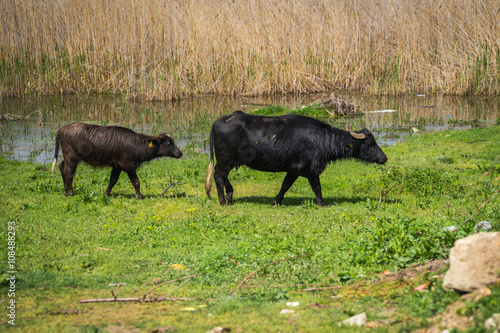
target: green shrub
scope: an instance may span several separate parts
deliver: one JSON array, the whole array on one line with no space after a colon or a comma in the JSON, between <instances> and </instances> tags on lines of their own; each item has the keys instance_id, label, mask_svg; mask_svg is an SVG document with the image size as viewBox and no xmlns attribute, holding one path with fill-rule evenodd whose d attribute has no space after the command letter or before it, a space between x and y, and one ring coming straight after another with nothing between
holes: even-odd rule
<instances>
[{"instance_id":1,"label":"green shrub","mask_svg":"<svg viewBox=\"0 0 500 333\"><path fill-rule=\"evenodd\" d=\"M446 258L448 254L447 249L453 246L455 240L471 232L471 227L468 229L465 227L454 233L441 229L436 230L436 227L430 222L423 221L419 219L404 217L397 217L395 218L383 218L361 228L359 232L362 236L358 239L349 242L352 253L348 260L354 265L379 265L390 264L397 268L403 268L413 262L439 258Z\"/></svg>"}]
</instances>

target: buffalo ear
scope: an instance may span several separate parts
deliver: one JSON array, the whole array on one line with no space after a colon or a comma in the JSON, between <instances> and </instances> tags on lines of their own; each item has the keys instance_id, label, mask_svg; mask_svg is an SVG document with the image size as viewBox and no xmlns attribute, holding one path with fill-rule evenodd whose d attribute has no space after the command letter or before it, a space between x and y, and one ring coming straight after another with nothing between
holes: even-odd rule
<instances>
[{"instance_id":1,"label":"buffalo ear","mask_svg":"<svg viewBox=\"0 0 500 333\"><path fill-rule=\"evenodd\" d=\"M343 146L348 147L352 149L353 147L353 142L349 142L347 143Z\"/></svg>"},{"instance_id":2,"label":"buffalo ear","mask_svg":"<svg viewBox=\"0 0 500 333\"><path fill-rule=\"evenodd\" d=\"M152 147L154 144L154 146L158 146L161 142L162 140L159 136L155 136L155 138L154 136L151 142L150 141L149 147Z\"/></svg>"},{"instance_id":3,"label":"buffalo ear","mask_svg":"<svg viewBox=\"0 0 500 333\"><path fill-rule=\"evenodd\" d=\"M150 145L150 148L152 143L154 145L157 146L159 145L168 138L172 138L171 137L168 133L163 133L153 137L153 138Z\"/></svg>"}]
</instances>

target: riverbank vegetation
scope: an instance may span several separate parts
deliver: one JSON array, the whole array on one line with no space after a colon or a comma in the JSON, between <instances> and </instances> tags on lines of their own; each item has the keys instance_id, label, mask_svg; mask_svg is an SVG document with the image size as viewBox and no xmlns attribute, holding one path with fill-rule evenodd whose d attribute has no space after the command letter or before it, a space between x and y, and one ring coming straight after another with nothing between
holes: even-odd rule
<instances>
[{"instance_id":1,"label":"riverbank vegetation","mask_svg":"<svg viewBox=\"0 0 500 333\"><path fill-rule=\"evenodd\" d=\"M408 94L437 93L463 95L472 94L497 95L500 91L500 23L498 19L498 3L494 0L436 2L432 0L406 1L385 0L374 2L343 0L318 2L309 0L287 1L187 1L129 0L114 2L65 0L61 1L16 1L0 3L0 94L4 96L94 92L122 93L130 99L169 100L198 94L251 95L286 93L311 93L338 89L373 94Z\"/></svg>"},{"instance_id":2,"label":"riverbank vegetation","mask_svg":"<svg viewBox=\"0 0 500 333\"><path fill-rule=\"evenodd\" d=\"M307 180L298 179L279 207L271 205L284 175L253 171L243 166L229 175L235 188L235 205L224 207L206 197L203 186L209 156L193 146L184 147L185 156L181 160L163 159L146 164L138 170L146 200L136 200L128 177L122 176L110 197L103 195L109 178L110 169L94 169L82 164L77 171L74 183L75 197L63 196L63 184L59 173L50 174L50 164L37 164L0 159L2 203L0 207L0 234L6 235L7 222L16 222L17 326L22 331L148 331L158 328L183 331L205 332L216 326L230 327L234 331L327 331L338 326L338 321L366 311L372 330L382 332L404 332L432 326L433 316L441 313L461 295L441 289L441 279L447 265L442 263L456 239L472 234L478 221L489 220L496 231L500 229L500 208L498 196L500 161L498 126L460 131L444 131L415 135L384 149L389 158L388 165L376 165L347 160L329 165L321 177L327 208L318 207ZM493 294L478 301L468 301L467 306L456 313L460 316L474 317L477 332L498 307L499 286L491 286ZM164 295L181 300L156 303L79 303L82 299L141 297L157 297ZM0 264L2 275L1 298L7 301L6 252L2 250ZM441 262L437 270L427 271L419 264ZM286 302L300 302L298 307L289 307ZM280 314L284 308L294 313ZM457 226L453 232L443 228Z\"/></svg>"}]
</instances>

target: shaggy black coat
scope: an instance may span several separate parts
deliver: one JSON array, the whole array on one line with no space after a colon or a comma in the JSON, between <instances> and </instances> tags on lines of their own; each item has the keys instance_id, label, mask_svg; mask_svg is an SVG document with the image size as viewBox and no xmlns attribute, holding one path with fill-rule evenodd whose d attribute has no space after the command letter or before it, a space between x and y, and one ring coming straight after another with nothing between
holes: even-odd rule
<instances>
[{"instance_id":1,"label":"shaggy black coat","mask_svg":"<svg viewBox=\"0 0 500 333\"><path fill-rule=\"evenodd\" d=\"M225 206L226 202L232 203L233 189L228 179L228 174L233 168L244 165L256 170L272 172L287 172L280 191L274 202L279 205L285 193L299 176L307 178L317 198L318 204L322 206L326 205L321 193L321 187L319 176L329 162L345 158L355 158L369 162L375 162L383 165L387 160L387 156L377 144L371 132L367 129L355 132L345 131L331 126L313 118L297 115L288 115L273 117L250 115L240 111L236 111L230 115L221 117L213 123L210 135L210 162L207 179L205 184L207 195L210 196L211 184L211 175L214 168L214 151L217 162L214 175L220 204ZM223 195L226 188L226 197Z\"/></svg>"},{"instance_id":2,"label":"shaggy black coat","mask_svg":"<svg viewBox=\"0 0 500 333\"><path fill-rule=\"evenodd\" d=\"M121 171L126 171L135 190L137 198L143 199L140 189L140 183L135 170L144 162L163 156L179 158L183 155L170 136L166 133L153 136L137 133L127 128L115 126L106 127L90 124L75 122L61 127L56 135L55 152L52 172L55 168L60 145L62 150L64 159L59 166L63 178L66 196L73 196L72 182L78 164L83 161L94 167L112 166L112 170L109 185L104 194L109 195L120 175Z\"/></svg>"}]
</instances>

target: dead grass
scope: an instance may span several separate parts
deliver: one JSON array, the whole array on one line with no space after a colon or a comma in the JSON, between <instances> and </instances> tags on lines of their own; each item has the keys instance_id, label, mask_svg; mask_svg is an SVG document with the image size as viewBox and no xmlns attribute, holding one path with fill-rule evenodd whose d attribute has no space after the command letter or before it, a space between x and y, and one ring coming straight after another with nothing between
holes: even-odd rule
<instances>
[{"instance_id":1,"label":"dead grass","mask_svg":"<svg viewBox=\"0 0 500 333\"><path fill-rule=\"evenodd\" d=\"M313 1L309 0L241 1L191 1L127 0L116 2L61 0L48 2L39 0L27 1L14 0L0 3L0 88L2 95L45 94L96 91L122 92L131 98L170 100L194 94L253 95L283 93L310 93L334 89L357 90L377 94L398 94L438 92L448 94L498 94L500 90L500 25L497 0L435 2L431 0L404 1L388 0L368 2L360 0Z\"/></svg>"}]
</instances>

